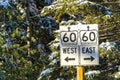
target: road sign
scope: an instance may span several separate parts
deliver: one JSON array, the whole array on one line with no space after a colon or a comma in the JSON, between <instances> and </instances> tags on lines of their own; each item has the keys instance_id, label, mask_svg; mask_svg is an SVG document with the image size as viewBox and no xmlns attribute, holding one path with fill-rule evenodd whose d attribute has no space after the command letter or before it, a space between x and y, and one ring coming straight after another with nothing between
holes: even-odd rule
<instances>
[{"instance_id":1,"label":"road sign","mask_svg":"<svg viewBox=\"0 0 120 80\"><path fill-rule=\"evenodd\" d=\"M80 33L79 31L80 36L79 43L80 47L79 45L80 49L80 58L79 56L80 61L80 65L98 65L99 63L98 47L98 25L96 24L89 24L87 25L82 25L79 27Z\"/></svg>"},{"instance_id":2,"label":"road sign","mask_svg":"<svg viewBox=\"0 0 120 80\"><path fill-rule=\"evenodd\" d=\"M79 58L78 49L79 51L78 46L78 35L77 26L61 26L60 29L61 30L60 35L60 39L61 43L60 46L61 56L60 54L61 58L61 65L64 66L75 65L79 65L79 64L78 60L79 62L78 58L79 60L78 56Z\"/></svg>"},{"instance_id":3,"label":"road sign","mask_svg":"<svg viewBox=\"0 0 120 80\"><path fill-rule=\"evenodd\" d=\"M99 63L98 48L98 25L96 24L89 24L85 25L80 25L64 26L60 26L60 50L61 66L78 65L98 65Z\"/></svg>"}]
</instances>

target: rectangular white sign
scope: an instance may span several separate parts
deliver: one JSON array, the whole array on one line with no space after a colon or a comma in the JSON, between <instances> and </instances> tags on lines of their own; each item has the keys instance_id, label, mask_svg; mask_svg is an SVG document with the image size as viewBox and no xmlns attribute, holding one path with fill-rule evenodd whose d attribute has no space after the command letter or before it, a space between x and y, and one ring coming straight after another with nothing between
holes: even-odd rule
<instances>
[{"instance_id":1,"label":"rectangular white sign","mask_svg":"<svg viewBox=\"0 0 120 80\"><path fill-rule=\"evenodd\" d=\"M79 28L80 31L79 32L80 38L77 39L79 39L78 42L79 40L78 44L80 48L80 53L79 51L80 54L80 58L79 56L80 61L80 65L99 65L99 59L98 44L99 46L98 39L98 25L96 24L87 24L83 25L80 25Z\"/></svg>"},{"instance_id":2,"label":"rectangular white sign","mask_svg":"<svg viewBox=\"0 0 120 80\"><path fill-rule=\"evenodd\" d=\"M79 65L79 63L78 60L79 62L78 58L79 60L78 56L79 58L78 49L79 51L78 46L78 35L77 26L60 26L60 43L61 41L60 48L60 52L61 52L60 56L61 62L61 66L66 66L75 65Z\"/></svg>"},{"instance_id":3,"label":"rectangular white sign","mask_svg":"<svg viewBox=\"0 0 120 80\"><path fill-rule=\"evenodd\" d=\"M60 54L61 66L68 66L72 65L70 66L77 65L98 65L99 63L98 47L98 25L96 24L87 24L81 25L77 24L79 25L62 26L60 26Z\"/></svg>"}]
</instances>

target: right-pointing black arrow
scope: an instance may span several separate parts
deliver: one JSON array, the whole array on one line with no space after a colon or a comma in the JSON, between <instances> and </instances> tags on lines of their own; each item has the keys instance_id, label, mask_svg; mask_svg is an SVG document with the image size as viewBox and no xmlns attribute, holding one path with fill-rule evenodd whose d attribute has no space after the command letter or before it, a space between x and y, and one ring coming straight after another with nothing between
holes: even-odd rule
<instances>
[{"instance_id":1,"label":"right-pointing black arrow","mask_svg":"<svg viewBox=\"0 0 120 80\"><path fill-rule=\"evenodd\" d=\"M68 62L71 60L71 61L76 59L74 58L65 57L67 58L63 59Z\"/></svg>"},{"instance_id":2,"label":"right-pointing black arrow","mask_svg":"<svg viewBox=\"0 0 120 80\"><path fill-rule=\"evenodd\" d=\"M84 60L91 60L91 63L95 58L91 56L89 57L91 58L84 58Z\"/></svg>"}]
</instances>

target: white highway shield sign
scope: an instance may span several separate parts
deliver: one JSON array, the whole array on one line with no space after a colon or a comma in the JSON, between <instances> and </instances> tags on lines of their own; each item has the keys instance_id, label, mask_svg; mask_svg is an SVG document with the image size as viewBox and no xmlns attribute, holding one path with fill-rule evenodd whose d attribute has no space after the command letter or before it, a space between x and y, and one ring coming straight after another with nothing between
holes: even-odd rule
<instances>
[{"instance_id":1,"label":"white highway shield sign","mask_svg":"<svg viewBox=\"0 0 120 80\"><path fill-rule=\"evenodd\" d=\"M98 65L99 63L98 47L98 25L96 24L88 24L86 25L80 25L79 30L80 30L79 34L80 34L79 44L80 52L80 58L79 56L80 61L80 65Z\"/></svg>"},{"instance_id":2,"label":"white highway shield sign","mask_svg":"<svg viewBox=\"0 0 120 80\"><path fill-rule=\"evenodd\" d=\"M78 35L77 26L60 26L60 31L61 29L60 36L60 42L61 40L60 44L61 42L60 47L60 53L61 51L60 55L61 61L61 66L66 66L75 65L79 65L79 64L78 60L79 62L78 58L79 60L78 56L79 58L78 49Z\"/></svg>"}]
</instances>

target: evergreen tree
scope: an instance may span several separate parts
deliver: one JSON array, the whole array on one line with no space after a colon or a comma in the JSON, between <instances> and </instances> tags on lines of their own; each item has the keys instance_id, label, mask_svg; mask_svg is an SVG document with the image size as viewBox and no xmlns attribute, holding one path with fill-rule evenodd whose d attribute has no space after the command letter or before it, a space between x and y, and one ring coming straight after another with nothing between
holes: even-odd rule
<instances>
[{"instance_id":1,"label":"evergreen tree","mask_svg":"<svg viewBox=\"0 0 120 80\"><path fill-rule=\"evenodd\" d=\"M109 50L106 46L107 49L104 49L103 47L99 49L100 57L100 65L98 66L86 67L86 71L93 70L100 70L100 74L99 75L94 77L94 80L103 80L101 79L108 80L112 80L114 79L114 75L118 70L120 59L118 58L120 50L119 48L120 42L120 37L119 33L120 27L120 22L119 13L115 13L114 11L118 10L119 6L120 7L118 3L116 4L112 2L113 3L108 3L104 0L99 0L81 1L71 1L64 0L60 1L57 1L55 2L51 5L47 7L44 7L43 11L41 12L41 16L53 16L56 21L57 22L62 25L76 25L76 23L93 24L98 24L99 26L99 44L102 44L104 41L105 45L111 46L109 45L114 44L116 44L117 45L109 48ZM58 61L51 66L47 66L53 70L53 74L50 73L49 75L52 79L53 76L55 80L58 77L67 80L71 79L75 79L76 69L75 67L60 67L59 56L60 55L59 48L59 32L57 32L58 35L55 34L56 39L50 43L51 48L52 52L51 55L54 55L54 58L50 58L51 62L55 61L53 60ZM57 69L58 72L56 77L54 73ZM90 78L86 80L92 80ZM103 76L104 72L106 75ZM53 67L58 66L55 68ZM118 0L114 1L117 2L117 1ZM57 46L54 45L58 44L57 45ZM113 0L108 0L111 1ZM92 1L94 2L91 2ZM71 77L68 77L69 76Z\"/></svg>"},{"instance_id":2,"label":"evergreen tree","mask_svg":"<svg viewBox=\"0 0 120 80\"><path fill-rule=\"evenodd\" d=\"M42 26L42 19L39 15L40 12L39 9L41 7L41 4L35 4L37 3L41 2L40 1L28 0L23 1L23 0L16 1L12 0L1 0L0 3L0 44L0 80L36 80L39 74L44 68L44 66L48 64L47 60L49 51L47 44L52 38L52 36L48 33L48 29L45 29L43 24ZM41 27L43 26L43 28ZM39 8L38 7L39 5Z\"/></svg>"},{"instance_id":3,"label":"evergreen tree","mask_svg":"<svg viewBox=\"0 0 120 80\"><path fill-rule=\"evenodd\" d=\"M0 80L37 80L35 79L42 80L59 80L57 79L65 80L76 79L76 67L73 66L69 67L61 67L60 64L60 55L59 30L53 32L53 29L58 29L58 28L57 24L62 25L75 25L79 23L86 24L99 24L99 40L100 46L99 50L100 54L100 66L85 67L86 72L90 70L96 69L100 71L101 72L96 75L91 77L91 75L87 75L86 80L92 80L92 78L95 80L111 80L115 79L114 76L119 80L119 73L118 73L120 62L119 55L120 57L120 45L120 33L119 35L120 27L120 19L119 17L120 15L118 10L120 9L119 0L115 0L113 3L112 0L89 0L91 1L83 0L78 1L76 0L58 0L54 2L49 6L44 6L46 5L43 0L0 0L0 54ZM45 8L42 10L43 6ZM54 17L56 21L53 20Z\"/></svg>"}]
</instances>

